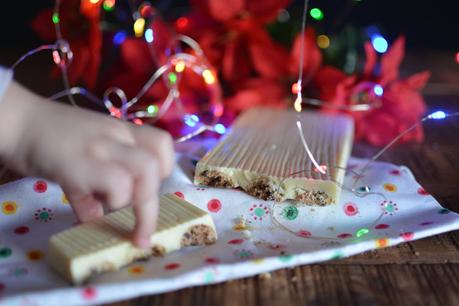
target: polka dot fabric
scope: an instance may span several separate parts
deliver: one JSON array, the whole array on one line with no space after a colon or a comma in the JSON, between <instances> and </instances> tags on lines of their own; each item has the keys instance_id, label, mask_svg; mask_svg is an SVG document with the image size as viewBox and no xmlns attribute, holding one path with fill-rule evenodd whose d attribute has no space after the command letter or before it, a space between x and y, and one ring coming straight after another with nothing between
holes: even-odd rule
<instances>
[{"instance_id":1,"label":"polka dot fabric","mask_svg":"<svg viewBox=\"0 0 459 306\"><path fill-rule=\"evenodd\" d=\"M170 291L185 287L219 282L248 276L286 267L341 258L373 249L378 249L414 240L459 228L459 218L457 214L441 207L429 193L417 183L408 169L385 163L374 163L361 179L357 187L383 194L385 198L377 195L358 197L344 190L339 204L328 207L296 206L291 203L275 204L253 198L238 190L194 187L191 176L196 162L185 155L178 155L179 162L171 177L163 184L161 193L174 193L210 213L216 224L219 238L216 244L207 247L186 249L163 257L135 263L119 271L97 277L83 287L72 287L47 267L46 261L48 240L51 235L72 226L77 222L66 197L58 186L42 179L30 178L0 186L0 305L12 305L61 306L64 299L67 305L87 305L102 304L141 295ZM349 162L358 173L365 161L353 159ZM352 186L354 178L351 173L345 176L345 185ZM272 214L279 224L273 223Z\"/></svg>"}]
</instances>

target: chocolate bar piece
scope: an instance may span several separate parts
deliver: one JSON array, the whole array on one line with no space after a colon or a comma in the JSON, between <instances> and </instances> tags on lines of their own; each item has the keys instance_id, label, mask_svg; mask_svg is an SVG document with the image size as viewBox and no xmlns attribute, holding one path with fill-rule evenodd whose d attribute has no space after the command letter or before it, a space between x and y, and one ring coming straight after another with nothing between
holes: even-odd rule
<instances>
[{"instance_id":1,"label":"chocolate bar piece","mask_svg":"<svg viewBox=\"0 0 459 306\"><path fill-rule=\"evenodd\" d=\"M165 195L160 197L160 209L156 232L151 237L152 248L148 250L136 248L130 241L131 234L135 224L135 219L132 208L124 208L109 214L97 220L82 224L54 235L50 238L48 254L49 264L66 279L76 285L82 284L94 275L110 271L114 271L136 260L144 259L150 256L160 256L187 246L205 245L214 243L217 238L215 226L211 217L208 213L174 195Z\"/></svg>"},{"instance_id":2,"label":"chocolate bar piece","mask_svg":"<svg viewBox=\"0 0 459 306\"><path fill-rule=\"evenodd\" d=\"M256 108L247 111L240 116L228 134L209 152L197 163L195 174L195 184L215 187L232 188L241 188L251 195L264 200L273 200L277 201L294 200L310 205L316 205L323 206L338 203L345 172L345 168L351 151L353 138L353 121L351 117L344 115L327 115L314 112L304 112L284 111L265 108ZM305 149L300 136L297 121L301 123L303 134L309 148L319 167L316 167Z\"/></svg>"}]
</instances>

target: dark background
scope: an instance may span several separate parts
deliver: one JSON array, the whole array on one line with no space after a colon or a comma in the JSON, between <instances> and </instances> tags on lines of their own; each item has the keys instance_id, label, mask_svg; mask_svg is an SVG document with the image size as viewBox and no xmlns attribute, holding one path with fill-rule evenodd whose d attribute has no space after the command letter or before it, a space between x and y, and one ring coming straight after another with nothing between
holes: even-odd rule
<instances>
[{"instance_id":1,"label":"dark background","mask_svg":"<svg viewBox=\"0 0 459 306\"><path fill-rule=\"evenodd\" d=\"M443 1L381 0L311 0L309 5L321 7L327 16L325 21L328 32L339 31L343 24L351 24L361 27L372 25L378 25L385 36L391 41L400 33L404 33L407 37L407 50L442 50L459 51L459 13L457 0ZM0 11L0 23L1 51L12 45L30 48L37 45L42 41L30 30L30 22L41 9L53 7L54 0L42 0L10 1L3 1ZM170 17L177 17L186 12L188 1L180 0L163 0L150 2L157 7L166 15ZM301 8L303 1L296 1L291 5L295 8Z\"/></svg>"}]
</instances>

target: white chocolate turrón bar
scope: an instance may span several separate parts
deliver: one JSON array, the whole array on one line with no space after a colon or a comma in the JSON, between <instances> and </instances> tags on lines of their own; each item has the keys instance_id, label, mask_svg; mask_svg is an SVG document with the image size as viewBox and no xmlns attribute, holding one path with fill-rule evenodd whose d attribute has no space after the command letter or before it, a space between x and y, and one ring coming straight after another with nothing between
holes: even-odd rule
<instances>
[{"instance_id":1,"label":"white chocolate turr\u00f3n bar","mask_svg":"<svg viewBox=\"0 0 459 306\"><path fill-rule=\"evenodd\" d=\"M97 220L79 225L54 235L50 238L48 256L49 264L66 279L74 284L78 285L83 283L93 276L105 272L114 271L136 260L146 258L152 255L156 256L177 250L185 246L210 244L215 242L217 238L215 226L211 217L208 213L174 195L165 195L160 197L160 209L156 232L151 237L152 248L148 250L137 249L130 241L131 233L135 224L135 218L131 208L125 208L109 214Z\"/></svg>"},{"instance_id":2,"label":"white chocolate turr\u00f3n bar","mask_svg":"<svg viewBox=\"0 0 459 306\"><path fill-rule=\"evenodd\" d=\"M238 119L228 134L220 141L216 147L205 155L197 164L195 174L195 184L217 187L232 188L241 188L252 196L266 200L295 200L306 204L323 206L338 203L341 190L340 186L343 182L346 165L351 152L353 137L353 121L351 117L344 115L327 115L314 112L304 112L300 113L264 108L256 108L243 113ZM323 175L313 164L302 143L296 122L301 122L304 135L310 149L317 162L327 172Z\"/></svg>"}]
</instances>

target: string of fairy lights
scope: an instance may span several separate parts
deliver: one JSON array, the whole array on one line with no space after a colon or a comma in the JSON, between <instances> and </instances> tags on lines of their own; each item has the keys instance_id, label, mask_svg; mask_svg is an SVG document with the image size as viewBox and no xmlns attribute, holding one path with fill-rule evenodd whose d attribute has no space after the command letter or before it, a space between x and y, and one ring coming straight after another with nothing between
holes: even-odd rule
<instances>
[{"instance_id":1,"label":"string of fairy lights","mask_svg":"<svg viewBox=\"0 0 459 306\"><path fill-rule=\"evenodd\" d=\"M216 72L209 63L198 43L188 36L174 34L173 46L169 46L170 54L164 64L159 64L153 48L149 49L153 59L159 66L135 96L129 100L121 88L113 87L107 89L101 99L83 87L71 87L69 82L68 68L73 58L72 50L62 34L60 12L61 0L56 0L52 17L57 39L55 43L41 46L28 52L12 65L12 70L31 55L47 50L51 51L54 63L60 68L65 90L50 96L52 100L67 97L74 106L78 106L73 96L80 95L103 107L114 117L141 125L156 123L174 104L175 110L180 111L184 122L192 130L174 141L182 142L208 131L225 134L227 128L218 122L223 114L222 93ZM293 105L294 110L299 113L303 110L303 105L317 106L351 112L365 112L381 107L384 89L379 83L364 83L360 90L369 92L372 98L368 103L339 106L319 100L303 97L304 36L308 16L318 21L325 19L325 13L318 7L309 8L309 0L305 0L301 25L301 36L299 70L298 80L292 86L292 94L296 96ZM356 178L351 188L339 184L340 188L347 190L359 197L377 195L383 198L383 203L388 203L384 194L371 191L370 186L356 187L370 165L389 149L402 137L418 126L429 120L441 120L452 117L459 116L459 112L448 113L438 110L423 118L401 133L365 163L360 172L355 174L353 170L322 164L313 155L304 136L300 116L296 123L301 141L316 170L331 178L330 169L353 172ZM180 96L179 83L185 70L200 76L213 95L215 103L212 108L212 119L205 124L197 114L185 112ZM143 39L151 47L155 42L155 33L151 23L154 18L159 18L148 1L137 6L135 1L127 0L133 21L132 30L136 38ZM138 103L152 85L161 80L169 91L162 103L152 104L139 109ZM366 29L373 47L378 53L385 53L388 49L388 42L374 26ZM107 12L114 11L118 0L82 0L88 5L92 5ZM358 229L354 236L360 238L370 232L371 224L375 224L383 217L385 206L383 206L381 213L369 226ZM325 49L331 45L331 39L325 34L319 34L315 40L320 48ZM126 31L118 31L113 36L113 43L120 46L127 37ZM176 27L186 27L189 21L185 16L176 20ZM297 234L276 219L275 214L271 214L273 222L285 230ZM337 238L308 236L303 238L316 239L335 239ZM183 52L180 43L191 50L190 54ZM118 101L120 106L115 106L114 101ZM303 172L299 171L286 177ZM272 213L277 204L273 204ZM456 56L459 63L459 52Z\"/></svg>"}]
</instances>

